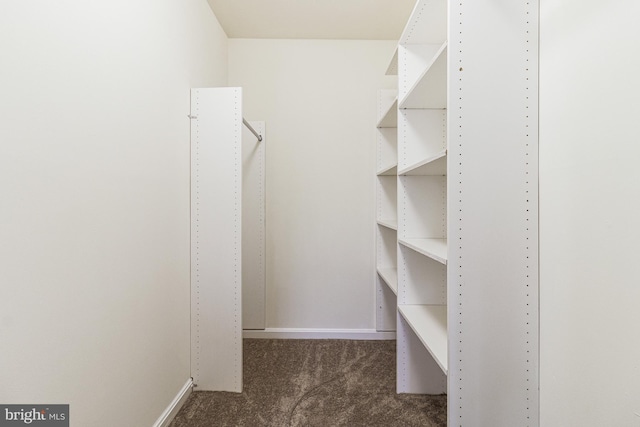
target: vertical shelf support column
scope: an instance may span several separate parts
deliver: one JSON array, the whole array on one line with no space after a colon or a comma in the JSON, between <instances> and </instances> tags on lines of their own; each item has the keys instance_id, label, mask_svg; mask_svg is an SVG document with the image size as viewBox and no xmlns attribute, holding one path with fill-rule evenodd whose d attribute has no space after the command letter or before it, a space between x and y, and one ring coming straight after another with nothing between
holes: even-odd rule
<instances>
[{"instance_id":1,"label":"vertical shelf support column","mask_svg":"<svg viewBox=\"0 0 640 427\"><path fill-rule=\"evenodd\" d=\"M241 155L242 115L242 90L238 88L209 88L205 89L192 89L191 96L191 325L191 370L197 390L242 392L242 276L242 160Z\"/></svg>"},{"instance_id":2,"label":"vertical shelf support column","mask_svg":"<svg viewBox=\"0 0 640 427\"><path fill-rule=\"evenodd\" d=\"M538 125L538 1L498 3L488 0L461 0L450 2L449 41L449 193L449 262L448 267L449 323L449 425L534 426L539 425L538 358Z\"/></svg>"}]
</instances>

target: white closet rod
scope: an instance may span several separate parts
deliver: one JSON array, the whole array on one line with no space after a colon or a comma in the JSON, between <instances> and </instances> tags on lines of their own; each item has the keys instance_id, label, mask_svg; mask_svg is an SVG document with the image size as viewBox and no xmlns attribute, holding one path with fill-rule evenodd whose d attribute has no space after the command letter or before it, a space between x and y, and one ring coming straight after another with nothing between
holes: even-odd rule
<instances>
[{"instance_id":1,"label":"white closet rod","mask_svg":"<svg viewBox=\"0 0 640 427\"><path fill-rule=\"evenodd\" d=\"M243 118L243 123L257 138L260 143L262 140L262 136L256 132L256 130L248 123L246 119Z\"/></svg>"}]
</instances>

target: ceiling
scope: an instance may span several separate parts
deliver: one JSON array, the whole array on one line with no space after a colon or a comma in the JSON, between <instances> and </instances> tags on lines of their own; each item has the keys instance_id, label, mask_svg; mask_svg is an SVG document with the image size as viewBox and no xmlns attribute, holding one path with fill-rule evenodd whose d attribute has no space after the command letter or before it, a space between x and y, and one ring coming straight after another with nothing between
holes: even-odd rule
<instances>
[{"instance_id":1,"label":"ceiling","mask_svg":"<svg viewBox=\"0 0 640 427\"><path fill-rule=\"evenodd\" d=\"M324 39L398 40L417 0L207 0L229 38Z\"/></svg>"}]
</instances>

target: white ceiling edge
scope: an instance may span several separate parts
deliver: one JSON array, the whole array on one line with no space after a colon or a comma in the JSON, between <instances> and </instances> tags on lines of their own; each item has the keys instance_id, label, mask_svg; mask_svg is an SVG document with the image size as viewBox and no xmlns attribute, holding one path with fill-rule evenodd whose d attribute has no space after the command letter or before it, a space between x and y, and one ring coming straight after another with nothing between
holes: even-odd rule
<instances>
[{"instance_id":1,"label":"white ceiling edge","mask_svg":"<svg viewBox=\"0 0 640 427\"><path fill-rule=\"evenodd\" d=\"M218 20L229 38L307 39L345 39L368 40L398 40L417 0L207 0Z\"/></svg>"}]
</instances>

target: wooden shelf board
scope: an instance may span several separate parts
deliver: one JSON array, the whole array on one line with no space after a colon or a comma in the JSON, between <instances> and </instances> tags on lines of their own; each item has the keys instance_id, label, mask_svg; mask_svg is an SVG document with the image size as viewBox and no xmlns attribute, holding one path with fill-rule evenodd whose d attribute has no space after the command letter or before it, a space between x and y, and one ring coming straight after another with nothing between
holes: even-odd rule
<instances>
[{"instance_id":1,"label":"wooden shelf board","mask_svg":"<svg viewBox=\"0 0 640 427\"><path fill-rule=\"evenodd\" d=\"M446 108L447 104L447 42L445 41L437 51L432 60L428 64L412 87L408 90L406 95L399 102L399 108L403 109L438 108Z\"/></svg>"},{"instance_id":2,"label":"wooden shelf board","mask_svg":"<svg viewBox=\"0 0 640 427\"><path fill-rule=\"evenodd\" d=\"M377 176L393 176L397 175L397 164L395 164L384 168L377 172Z\"/></svg>"},{"instance_id":3,"label":"wooden shelf board","mask_svg":"<svg viewBox=\"0 0 640 427\"><path fill-rule=\"evenodd\" d=\"M377 271L379 275L395 295L397 295L398 282L398 278L397 269L387 268L378 268Z\"/></svg>"},{"instance_id":4,"label":"wooden shelf board","mask_svg":"<svg viewBox=\"0 0 640 427\"><path fill-rule=\"evenodd\" d=\"M398 101L397 96L393 102L384 113L379 121L376 126L378 128L393 128L397 127L397 115Z\"/></svg>"},{"instance_id":5,"label":"wooden shelf board","mask_svg":"<svg viewBox=\"0 0 640 427\"><path fill-rule=\"evenodd\" d=\"M397 219L380 219L376 222L380 225L389 228L393 230L397 230L398 228L398 224Z\"/></svg>"},{"instance_id":6,"label":"wooden shelf board","mask_svg":"<svg viewBox=\"0 0 640 427\"><path fill-rule=\"evenodd\" d=\"M436 261L446 265L447 263L447 239L421 238L407 238L405 239L398 239L398 243L426 256Z\"/></svg>"},{"instance_id":7,"label":"wooden shelf board","mask_svg":"<svg viewBox=\"0 0 640 427\"><path fill-rule=\"evenodd\" d=\"M435 155L426 159L424 159L398 171L398 175L446 175L447 169L447 150L442 150Z\"/></svg>"},{"instance_id":8,"label":"wooden shelf board","mask_svg":"<svg viewBox=\"0 0 640 427\"><path fill-rule=\"evenodd\" d=\"M400 313L446 375L448 372L448 358L447 315L447 309L445 305L399 305L398 308Z\"/></svg>"}]
</instances>

